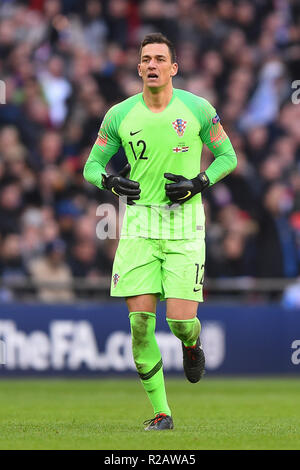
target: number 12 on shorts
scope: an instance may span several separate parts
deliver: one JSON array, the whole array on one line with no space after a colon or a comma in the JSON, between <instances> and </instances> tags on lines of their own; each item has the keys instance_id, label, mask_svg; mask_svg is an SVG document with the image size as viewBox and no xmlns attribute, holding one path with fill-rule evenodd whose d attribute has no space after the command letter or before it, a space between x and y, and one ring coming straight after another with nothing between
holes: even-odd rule
<instances>
[{"instance_id":1,"label":"number 12 on shorts","mask_svg":"<svg viewBox=\"0 0 300 470\"><path fill-rule=\"evenodd\" d=\"M195 263L196 271L195 279L195 283L194 292L200 291L202 289L204 280L204 264L201 265L201 268L199 263Z\"/></svg>"}]
</instances>

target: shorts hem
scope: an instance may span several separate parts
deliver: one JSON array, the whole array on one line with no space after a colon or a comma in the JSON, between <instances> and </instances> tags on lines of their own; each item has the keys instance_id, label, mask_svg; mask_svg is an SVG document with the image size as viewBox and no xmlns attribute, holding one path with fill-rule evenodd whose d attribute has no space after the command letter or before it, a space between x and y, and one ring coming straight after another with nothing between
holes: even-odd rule
<instances>
[{"instance_id":1,"label":"shorts hem","mask_svg":"<svg viewBox=\"0 0 300 470\"><path fill-rule=\"evenodd\" d=\"M142 295L152 294L157 296L161 296L163 294L159 291L153 292L146 292L142 291L144 292L126 293L127 294L121 293L123 294L110 293L110 296L113 297L128 297Z\"/></svg>"},{"instance_id":2,"label":"shorts hem","mask_svg":"<svg viewBox=\"0 0 300 470\"><path fill-rule=\"evenodd\" d=\"M157 296L161 301L165 301L169 298L173 298L183 300L192 300L200 303L204 301L203 298L199 299L192 298L188 295L184 295L180 296L178 294L174 295L168 294L169 295L164 294L161 292L146 292L142 292L121 294L110 294L111 297L122 297L122 298L135 296L142 295L152 294Z\"/></svg>"},{"instance_id":3,"label":"shorts hem","mask_svg":"<svg viewBox=\"0 0 300 470\"><path fill-rule=\"evenodd\" d=\"M192 300L198 302L203 302L203 296L201 299L197 299L193 298L192 297L188 295L184 295L180 296L178 294L174 295L173 295L167 294L169 295L165 295L165 299L174 298L174 299L187 300Z\"/></svg>"}]
</instances>

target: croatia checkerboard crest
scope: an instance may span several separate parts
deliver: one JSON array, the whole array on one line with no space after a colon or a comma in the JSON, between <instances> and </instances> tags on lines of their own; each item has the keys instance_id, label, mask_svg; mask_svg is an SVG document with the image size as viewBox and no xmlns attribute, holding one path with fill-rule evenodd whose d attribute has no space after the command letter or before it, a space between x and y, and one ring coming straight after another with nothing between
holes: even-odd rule
<instances>
[{"instance_id":1,"label":"croatia checkerboard crest","mask_svg":"<svg viewBox=\"0 0 300 470\"><path fill-rule=\"evenodd\" d=\"M113 275L113 280L114 288L116 287L120 277L117 273Z\"/></svg>"},{"instance_id":2,"label":"croatia checkerboard crest","mask_svg":"<svg viewBox=\"0 0 300 470\"><path fill-rule=\"evenodd\" d=\"M173 122L172 123L173 127L175 130L178 136L181 137L183 136L186 128L187 122L182 119L177 119Z\"/></svg>"}]
</instances>

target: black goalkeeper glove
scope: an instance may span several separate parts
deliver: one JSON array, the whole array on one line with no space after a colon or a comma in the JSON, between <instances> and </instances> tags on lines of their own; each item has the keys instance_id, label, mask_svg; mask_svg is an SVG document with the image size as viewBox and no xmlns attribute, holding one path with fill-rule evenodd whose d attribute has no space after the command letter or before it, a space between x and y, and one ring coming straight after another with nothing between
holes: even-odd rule
<instances>
[{"instance_id":1,"label":"black goalkeeper glove","mask_svg":"<svg viewBox=\"0 0 300 470\"><path fill-rule=\"evenodd\" d=\"M125 167L120 171L118 175L108 175L102 174L102 184L104 188L110 191L114 194L119 197L127 197L127 205L133 205L135 204L134 200L140 199L140 186L138 182L126 178L126 175L130 172L131 168L130 164L128 162Z\"/></svg>"},{"instance_id":2,"label":"black goalkeeper glove","mask_svg":"<svg viewBox=\"0 0 300 470\"><path fill-rule=\"evenodd\" d=\"M205 172L202 172L194 178L189 180L183 176L179 175L175 175L171 173L165 173L164 177L169 180L174 181L174 183L168 184L165 185L166 194L171 202L181 204L192 198L196 194L201 192L209 186L210 182Z\"/></svg>"}]
</instances>

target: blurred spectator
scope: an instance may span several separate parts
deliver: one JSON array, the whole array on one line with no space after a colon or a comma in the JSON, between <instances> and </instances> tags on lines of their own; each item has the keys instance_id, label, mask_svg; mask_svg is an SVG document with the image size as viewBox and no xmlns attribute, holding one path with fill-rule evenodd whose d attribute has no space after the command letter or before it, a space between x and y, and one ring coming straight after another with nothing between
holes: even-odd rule
<instances>
[{"instance_id":1,"label":"blurred spectator","mask_svg":"<svg viewBox=\"0 0 300 470\"><path fill-rule=\"evenodd\" d=\"M281 183L273 183L266 192L264 197L264 201L260 224L260 229L257 242L258 251L257 260L257 276L264 277L270 278L275 277L296 277L299 271L299 254L298 256L294 230L289 223L289 218L293 205L293 196L287 186Z\"/></svg>"},{"instance_id":2,"label":"blurred spectator","mask_svg":"<svg viewBox=\"0 0 300 470\"><path fill-rule=\"evenodd\" d=\"M246 137L246 151L250 161L253 165L257 166L265 160L269 144L269 136L268 129L263 126L254 126L247 130Z\"/></svg>"},{"instance_id":3,"label":"blurred spectator","mask_svg":"<svg viewBox=\"0 0 300 470\"><path fill-rule=\"evenodd\" d=\"M207 229L207 255L206 272L209 277L223 277L246 276L251 276L255 275L255 269L253 265L253 259L255 259L256 249L256 238L258 229L257 225L247 212L241 211L237 205L228 202L224 207L219 210L219 217L216 223L209 223ZM209 214L211 212L206 210Z\"/></svg>"},{"instance_id":4,"label":"blurred spectator","mask_svg":"<svg viewBox=\"0 0 300 470\"><path fill-rule=\"evenodd\" d=\"M71 245L74 240L74 232L75 228L76 220L81 214L81 210L70 200L63 200L58 203L56 212L59 229L61 235L63 239L67 244L67 246L71 246Z\"/></svg>"},{"instance_id":5,"label":"blurred spectator","mask_svg":"<svg viewBox=\"0 0 300 470\"><path fill-rule=\"evenodd\" d=\"M285 75L285 69L283 63L279 60L273 60L266 63L261 70L257 87L253 96L250 101L244 114L241 118L239 126L243 131L258 125L266 125L274 122L279 111L280 106L284 100L288 95L289 89L289 85Z\"/></svg>"},{"instance_id":6,"label":"blurred spectator","mask_svg":"<svg viewBox=\"0 0 300 470\"><path fill-rule=\"evenodd\" d=\"M18 280L24 280L28 273L25 265L22 258L21 245L21 240L19 235L15 234L9 234L3 239L2 244L0 263L0 267L1 277L3 281Z\"/></svg>"},{"instance_id":7,"label":"blurred spectator","mask_svg":"<svg viewBox=\"0 0 300 470\"><path fill-rule=\"evenodd\" d=\"M37 287L37 293L39 300L47 302L69 302L74 300L73 290L68 285L72 280L72 275L70 269L65 261L65 254L66 248L65 243L61 240L57 239L46 244L45 255L38 258L29 263L29 270L33 280L38 282L45 283L49 282L57 285L59 288L43 287Z\"/></svg>"},{"instance_id":8,"label":"blurred spectator","mask_svg":"<svg viewBox=\"0 0 300 470\"><path fill-rule=\"evenodd\" d=\"M107 19L108 23L109 31L108 37L111 42L121 45L124 49L128 46L129 38L129 0L115 0L112 2L108 2L108 15Z\"/></svg>"},{"instance_id":9,"label":"blurred spectator","mask_svg":"<svg viewBox=\"0 0 300 470\"><path fill-rule=\"evenodd\" d=\"M102 16L102 10L103 8L101 2L94 0L89 0L85 2L85 11L82 19L84 36L86 45L91 52L96 54L105 50L106 42L107 35L109 30Z\"/></svg>"},{"instance_id":10,"label":"blurred spectator","mask_svg":"<svg viewBox=\"0 0 300 470\"><path fill-rule=\"evenodd\" d=\"M84 241L77 241L73 247L72 253L71 255L70 266L74 277L95 278L99 278L101 273L101 265L97 256L96 246L92 244L87 243Z\"/></svg>"},{"instance_id":11,"label":"blurred spectator","mask_svg":"<svg viewBox=\"0 0 300 470\"><path fill-rule=\"evenodd\" d=\"M248 276L253 275L253 271L251 271L250 266L248 253L246 253L247 247L246 238L240 233L233 230L227 233L224 238L222 245L222 255L219 260L216 272L217 276L215 277L223 277ZM217 267L215 265L212 271Z\"/></svg>"},{"instance_id":12,"label":"blurred spectator","mask_svg":"<svg viewBox=\"0 0 300 470\"><path fill-rule=\"evenodd\" d=\"M22 200L22 195L20 185L17 179L9 179L2 182L2 186L0 189L0 230L2 234L14 233L18 233L20 230L20 220Z\"/></svg>"},{"instance_id":13,"label":"blurred spectator","mask_svg":"<svg viewBox=\"0 0 300 470\"><path fill-rule=\"evenodd\" d=\"M23 212L21 219L22 235L21 243L22 255L26 265L33 259L42 254L44 248L45 238L43 237L42 230L44 223L42 212L39 208L29 207Z\"/></svg>"},{"instance_id":14,"label":"blurred spectator","mask_svg":"<svg viewBox=\"0 0 300 470\"><path fill-rule=\"evenodd\" d=\"M29 273L28 272L26 266L22 257L21 242L20 236L16 234L9 234L3 238L0 250L0 273L1 277L0 300L5 302L15 300L23 296L24 294L24 289L19 289L17 293L13 289L11 284L18 284L18 282L26 281Z\"/></svg>"},{"instance_id":15,"label":"blurred spectator","mask_svg":"<svg viewBox=\"0 0 300 470\"><path fill-rule=\"evenodd\" d=\"M59 126L64 123L67 113L67 108L66 101L70 95L72 90L69 81L65 78L64 67L64 62L62 58L58 56L52 56L48 65L48 70L40 73L39 79L41 84L47 101L50 107L50 121L55 126Z\"/></svg>"}]
</instances>

